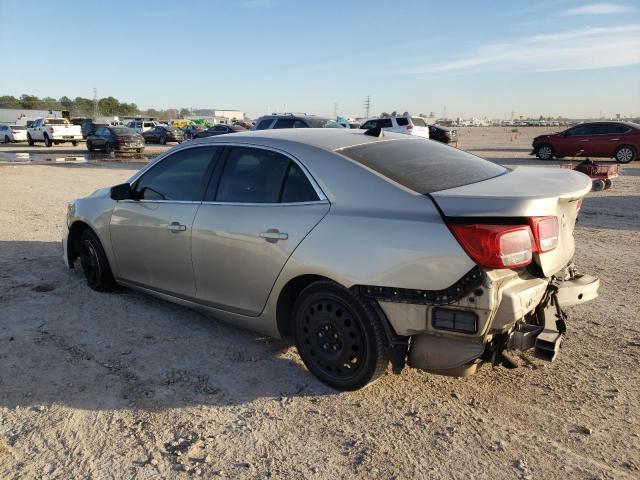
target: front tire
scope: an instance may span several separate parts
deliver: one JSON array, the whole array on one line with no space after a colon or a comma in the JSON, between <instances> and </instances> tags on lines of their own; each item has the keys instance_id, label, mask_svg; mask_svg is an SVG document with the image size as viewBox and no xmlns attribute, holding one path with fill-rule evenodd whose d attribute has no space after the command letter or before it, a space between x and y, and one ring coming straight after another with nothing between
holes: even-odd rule
<instances>
[{"instance_id":1,"label":"front tire","mask_svg":"<svg viewBox=\"0 0 640 480\"><path fill-rule=\"evenodd\" d=\"M4 141L4 143L11 143L11 141L7 135L6 134Z\"/></svg>"},{"instance_id":2,"label":"front tire","mask_svg":"<svg viewBox=\"0 0 640 480\"><path fill-rule=\"evenodd\" d=\"M552 159L554 155L553 148L548 144L541 144L536 150L536 155L539 159L544 160L550 160Z\"/></svg>"},{"instance_id":3,"label":"front tire","mask_svg":"<svg viewBox=\"0 0 640 480\"><path fill-rule=\"evenodd\" d=\"M79 248L79 255L81 264L88 286L95 291L106 292L112 292L118 288L109 265L108 259L97 235L92 230L88 229L81 234Z\"/></svg>"},{"instance_id":4,"label":"front tire","mask_svg":"<svg viewBox=\"0 0 640 480\"><path fill-rule=\"evenodd\" d=\"M386 343L386 336L381 320L371 307L347 289L333 282L327 281L320 281L312 284L303 290L295 303L293 310L294 334L296 346L302 359L309 371L324 383L338 390L349 391L359 389L374 381L384 373L389 361L389 350Z\"/></svg>"},{"instance_id":5,"label":"front tire","mask_svg":"<svg viewBox=\"0 0 640 480\"><path fill-rule=\"evenodd\" d=\"M94 152L94 148L92 143L91 141L87 141L86 144L87 150L90 152Z\"/></svg>"},{"instance_id":6,"label":"front tire","mask_svg":"<svg viewBox=\"0 0 640 480\"><path fill-rule=\"evenodd\" d=\"M617 148L614 155L615 160L619 163L626 164L636 159L637 154L635 150L632 146L628 145L624 145Z\"/></svg>"},{"instance_id":7,"label":"front tire","mask_svg":"<svg viewBox=\"0 0 640 480\"><path fill-rule=\"evenodd\" d=\"M34 146L34 142L31 136L29 135L31 134L27 134L27 141L29 146Z\"/></svg>"},{"instance_id":8,"label":"front tire","mask_svg":"<svg viewBox=\"0 0 640 480\"><path fill-rule=\"evenodd\" d=\"M159 139L159 143L163 145L166 145L167 141L167 140L165 136L161 136Z\"/></svg>"}]
</instances>

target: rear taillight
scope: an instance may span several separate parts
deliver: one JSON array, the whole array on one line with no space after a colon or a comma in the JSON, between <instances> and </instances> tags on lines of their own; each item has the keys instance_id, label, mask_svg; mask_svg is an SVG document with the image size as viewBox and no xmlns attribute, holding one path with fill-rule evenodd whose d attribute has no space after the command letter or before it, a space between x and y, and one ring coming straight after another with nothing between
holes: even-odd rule
<instances>
[{"instance_id":1,"label":"rear taillight","mask_svg":"<svg viewBox=\"0 0 640 480\"><path fill-rule=\"evenodd\" d=\"M547 217L533 217L529 218L531 227L536 243L537 251L540 253L544 253L552 250L556 248L558 244L559 234L559 226L557 217L553 216L549 216Z\"/></svg>"},{"instance_id":2,"label":"rear taillight","mask_svg":"<svg viewBox=\"0 0 640 480\"><path fill-rule=\"evenodd\" d=\"M408 125L407 125L406 129L409 131L413 130L413 126L414 125L410 124Z\"/></svg>"},{"instance_id":3,"label":"rear taillight","mask_svg":"<svg viewBox=\"0 0 640 480\"><path fill-rule=\"evenodd\" d=\"M534 239L530 227L523 225L494 225L449 223L448 226L460 244L466 252L475 262L484 267L491 268L513 268L528 265L531 261L534 248Z\"/></svg>"},{"instance_id":4,"label":"rear taillight","mask_svg":"<svg viewBox=\"0 0 640 480\"><path fill-rule=\"evenodd\" d=\"M125 143L127 141L127 137L121 136L117 136L115 139L117 143Z\"/></svg>"}]
</instances>

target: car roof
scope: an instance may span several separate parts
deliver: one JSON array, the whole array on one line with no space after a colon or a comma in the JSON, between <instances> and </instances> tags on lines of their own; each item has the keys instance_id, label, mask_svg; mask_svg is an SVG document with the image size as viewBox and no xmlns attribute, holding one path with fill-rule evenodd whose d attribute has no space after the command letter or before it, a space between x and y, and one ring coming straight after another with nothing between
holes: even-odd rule
<instances>
[{"instance_id":1,"label":"car roof","mask_svg":"<svg viewBox=\"0 0 640 480\"><path fill-rule=\"evenodd\" d=\"M322 128L291 128L289 129L272 129L248 131L243 131L236 133L231 137L221 136L198 139L197 143L223 143L232 142L237 143L258 144L263 143L268 144L274 141L284 141L298 144L309 145L326 150L332 151L353 146L390 140L415 140L416 137L402 134L385 132L383 137L376 137L365 134L365 130L360 129Z\"/></svg>"}]
</instances>

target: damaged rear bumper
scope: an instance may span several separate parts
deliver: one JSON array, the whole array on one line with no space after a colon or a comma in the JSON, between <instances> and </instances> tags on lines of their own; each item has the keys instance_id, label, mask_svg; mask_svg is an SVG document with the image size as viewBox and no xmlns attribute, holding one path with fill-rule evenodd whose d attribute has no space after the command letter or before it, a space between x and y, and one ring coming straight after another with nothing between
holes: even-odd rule
<instances>
[{"instance_id":1,"label":"damaged rear bumper","mask_svg":"<svg viewBox=\"0 0 640 480\"><path fill-rule=\"evenodd\" d=\"M484 294L471 299L466 298L445 307L453 310L462 309L476 312L478 316L478 330L474 335L434 330L430 316L435 308L428 306L423 310L415 306L405 309L409 314L408 324L416 328L421 323L416 320L422 315L425 320L424 329L411 335L411 342L408 354L408 364L413 367L444 375L467 376L474 373L479 365L485 361L500 363L505 351L534 349L534 356L551 362L556 358L566 331L566 316L564 308L592 300L598 296L599 279L589 275L568 274L566 279L547 279L524 275L487 272L487 277L483 286ZM386 314L397 313L398 306L383 305Z\"/></svg>"}]
</instances>

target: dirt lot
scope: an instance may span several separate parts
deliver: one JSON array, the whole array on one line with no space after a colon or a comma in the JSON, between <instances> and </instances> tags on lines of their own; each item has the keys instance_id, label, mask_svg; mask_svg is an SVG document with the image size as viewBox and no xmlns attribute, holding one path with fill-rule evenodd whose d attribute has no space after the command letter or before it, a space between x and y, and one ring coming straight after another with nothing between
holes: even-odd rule
<instances>
[{"instance_id":1,"label":"dirt lot","mask_svg":"<svg viewBox=\"0 0 640 480\"><path fill-rule=\"evenodd\" d=\"M590 194L585 202L577 231L576 261L582 270L602 277L601 295L596 301L571 309L568 337L558 361L548 365L523 354L520 368L513 370L483 366L473 378L453 379L407 369L399 376L389 374L365 391L341 394L323 386L307 372L291 346L225 325L200 314L127 289L119 294L99 294L88 289L80 272L67 270L62 263L60 243L66 201L127 179L141 163L74 164L0 165L0 467L0 478L265 478L631 478L640 478L640 163L628 165L609 191ZM461 147L510 166L541 163L527 156L531 139L540 129L526 129L519 138L500 128L462 129Z\"/></svg>"}]
</instances>

